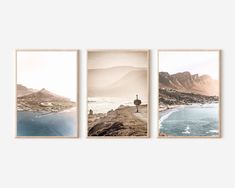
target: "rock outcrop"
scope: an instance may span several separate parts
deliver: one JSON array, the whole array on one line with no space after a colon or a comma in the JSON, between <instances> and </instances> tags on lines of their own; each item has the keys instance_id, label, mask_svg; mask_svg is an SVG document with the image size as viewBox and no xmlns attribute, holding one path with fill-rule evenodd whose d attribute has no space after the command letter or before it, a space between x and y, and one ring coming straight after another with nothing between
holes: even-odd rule
<instances>
[{"instance_id":1,"label":"rock outcrop","mask_svg":"<svg viewBox=\"0 0 235 188\"><path fill-rule=\"evenodd\" d=\"M108 136L117 135L119 130L125 129L123 123L119 122L110 123L104 122L100 122L102 123L98 123L93 127L89 130L89 136Z\"/></svg>"},{"instance_id":2,"label":"rock outcrop","mask_svg":"<svg viewBox=\"0 0 235 188\"><path fill-rule=\"evenodd\" d=\"M88 115L88 136L147 136L147 121L144 120L135 115L136 113L136 107L134 106L123 106L115 110L111 110L106 114L98 114ZM146 110L147 112L147 105L140 105L139 108L139 114L146 114L147 116Z\"/></svg>"}]
</instances>

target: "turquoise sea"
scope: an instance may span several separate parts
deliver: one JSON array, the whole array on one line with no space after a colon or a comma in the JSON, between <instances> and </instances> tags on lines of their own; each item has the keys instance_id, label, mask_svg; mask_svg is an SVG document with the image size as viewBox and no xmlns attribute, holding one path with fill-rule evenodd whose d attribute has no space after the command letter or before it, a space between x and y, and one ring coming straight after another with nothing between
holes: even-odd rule
<instances>
[{"instance_id":1,"label":"turquoise sea","mask_svg":"<svg viewBox=\"0 0 235 188\"><path fill-rule=\"evenodd\" d=\"M55 113L35 112L31 112L25 111L21 112L17 112L17 136L65 136L72 137L77 136L77 120L76 109L72 109L66 110L61 112Z\"/></svg>"},{"instance_id":2,"label":"turquoise sea","mask_svg":"<svg viewBox=\"0 0 235 188\"><path fill-rule=\"evenodd\" d=\"M166 111L160 112L160 121L159 119L160 127L160 132L166 134L170 136L218 136L219 132L219 126L218 122L219 114L219 104L217 103L214 103L210 104L199 104L185 105L174 109L170 109Z\"/></svg>"}]
</instances>

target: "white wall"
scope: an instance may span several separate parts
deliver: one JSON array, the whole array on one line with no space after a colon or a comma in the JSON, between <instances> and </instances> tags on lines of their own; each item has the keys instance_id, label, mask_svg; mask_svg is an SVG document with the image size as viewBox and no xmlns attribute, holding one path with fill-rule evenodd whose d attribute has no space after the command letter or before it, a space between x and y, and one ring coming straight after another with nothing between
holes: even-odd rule
<instances>
[{"instance_id":1,"label":"white wall","mask_svg":"<svg viewBox=\"0 0 235 188\"><path fill-rule=\"evenodd\" d=\"M64 0L58 1L40 0L36 1L28 0L1 0L0 5L0 119L0 187L7 188L75 188L79 187L116 188L124 187L169 188L177 187L184 188L219 188L223 187L230 188L235 187L235 124L232 118L235 92L234 82L235 60L235 5L233 0L180 0L176 1L164 0L119 0L115 1L109 0L92 1ZM15 95L14 91L15 77L14 50L18 48L80 48L82 57L80 74L82 87L81 94L81 108L80 139L15 139ZM86 52L87 48L128 48L147 48L152 49L151 82L151 129L152 133L150 139L118 139L108 140L86 139ZM157 50L165 48L189 49L194 48L219 48L223 50L222 73L222 100L223 113L222 117L223 139L156 139L157 119Z\"/></svg>"}]
</instances>

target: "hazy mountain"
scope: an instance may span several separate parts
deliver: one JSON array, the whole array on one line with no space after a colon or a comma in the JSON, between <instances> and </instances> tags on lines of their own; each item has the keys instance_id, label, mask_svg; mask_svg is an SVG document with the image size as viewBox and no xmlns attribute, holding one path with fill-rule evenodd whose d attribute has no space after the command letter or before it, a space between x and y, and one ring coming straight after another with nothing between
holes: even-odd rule
<instances>
[{"instance_id":1,"label":"hazy mountain","mask_svg":"<svg viewBox=\"0 0 235 188\"><path fill-rule=\"evenodd\" d=\"M147 70L146 68L124 67L114 67L116 68L102 69L103 70L98 69L97 72L93 69L92 75L88 75L89 79L88 84L88 96L91 97L122 97L131 98L135 97L136 94L138 94L144 98L147 99ZM91 76L94 81L91 82ZM96 74L97 78L96 80L94 74L95 76Z\"/></svg>"},{"instance_id":2,"label":"hazy mountain","mask_svg":"<svg viewBox=\"0 0 235 188\"><path fill-rule=\"evenodd\" d=\"M37 91L37 90L29 88L28 88L20 84L17 84L17 97L18 97L30 94Z\"/></svg>"},{"instance_id":3,"label":"hazy mountain","mask_svg":"<svg viewBox=\"0 0 235 188\"><path fill-rule=\"evenodd\" d=\"M168 72L160 72L159 75L159 87L162 88L168 88L176 90L182 92L189 92L203 95L214 96L218 96L219 94L219 83L217 80L213 80L210 76L206 75L199 76L198 74L191 75L190 72L183 72L170 75Z\"/></svg>"},{"instance_id":4,"label":"hazy mountain","mask_svg":"<svg viewBox=\"0 0 235 188\"><path fill-rule=\"evenodd\" d=\"M53 93L49 91L44 88L39 91L26 95L22 96L23 97L18 97L18 99L24 99L30 101L28 100L33 101L42 102L59 101L70 101L70 100L66 98Z\"/></svg>"},{"instance_id":5,"label":"hazy mountain","mask_svg":"<svg viewBox=\"0 0 235 188\"><path fill-rule=\"evenodd\" d=\"M141 68L128 66L120 66L118 67L114 67L103 69L89 69L88 72L88 88L91 87L103 87L108 86L116 81L120 79L129 72L136 70L145 70L145 68Z\"/></svg>"},{"instance_id":6,"label":"hazy mountain","mask_svg":"<svg viewBox=\"0 0 235 188\"><path fill-rule=\"evenodd\" d=\"M17 110L20 111L40 111L57 112L75 106L75 103L66 98L53 93L43 88L39 91L26 95L19 97L17 97Z\"/></svg>"},{"instance_id":7,"label":"hazy mountain","mask_svg":"<svg viewBox=\"0 0 235 188\"><path fill-rule=\"evenodd\" d=\"M148 92L147 91L147 70L136 70L138 71L133 71L128 73L119 80L112 84L109 88L110 94L114 93L124 97L125 96L134 96L137 94L141 94L141 96L143 96L147 97Z\"/></svg>"}]
</instances>

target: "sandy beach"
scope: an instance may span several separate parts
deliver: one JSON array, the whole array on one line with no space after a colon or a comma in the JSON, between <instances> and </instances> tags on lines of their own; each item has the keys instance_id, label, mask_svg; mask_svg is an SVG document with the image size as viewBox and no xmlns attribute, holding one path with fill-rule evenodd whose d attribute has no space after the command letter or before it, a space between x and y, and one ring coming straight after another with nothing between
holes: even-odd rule
<instances>
[{"instance_id":1,"label":"sandy beach","mask_svg":"<svg viewBox=\"0 0 235 188\"><path fill-rule=\"evenodd\" d=\"M159 105L159 112L166 111L167 110L176 108L181 106L183 105Z\"/></svg>"}]
</instances>

